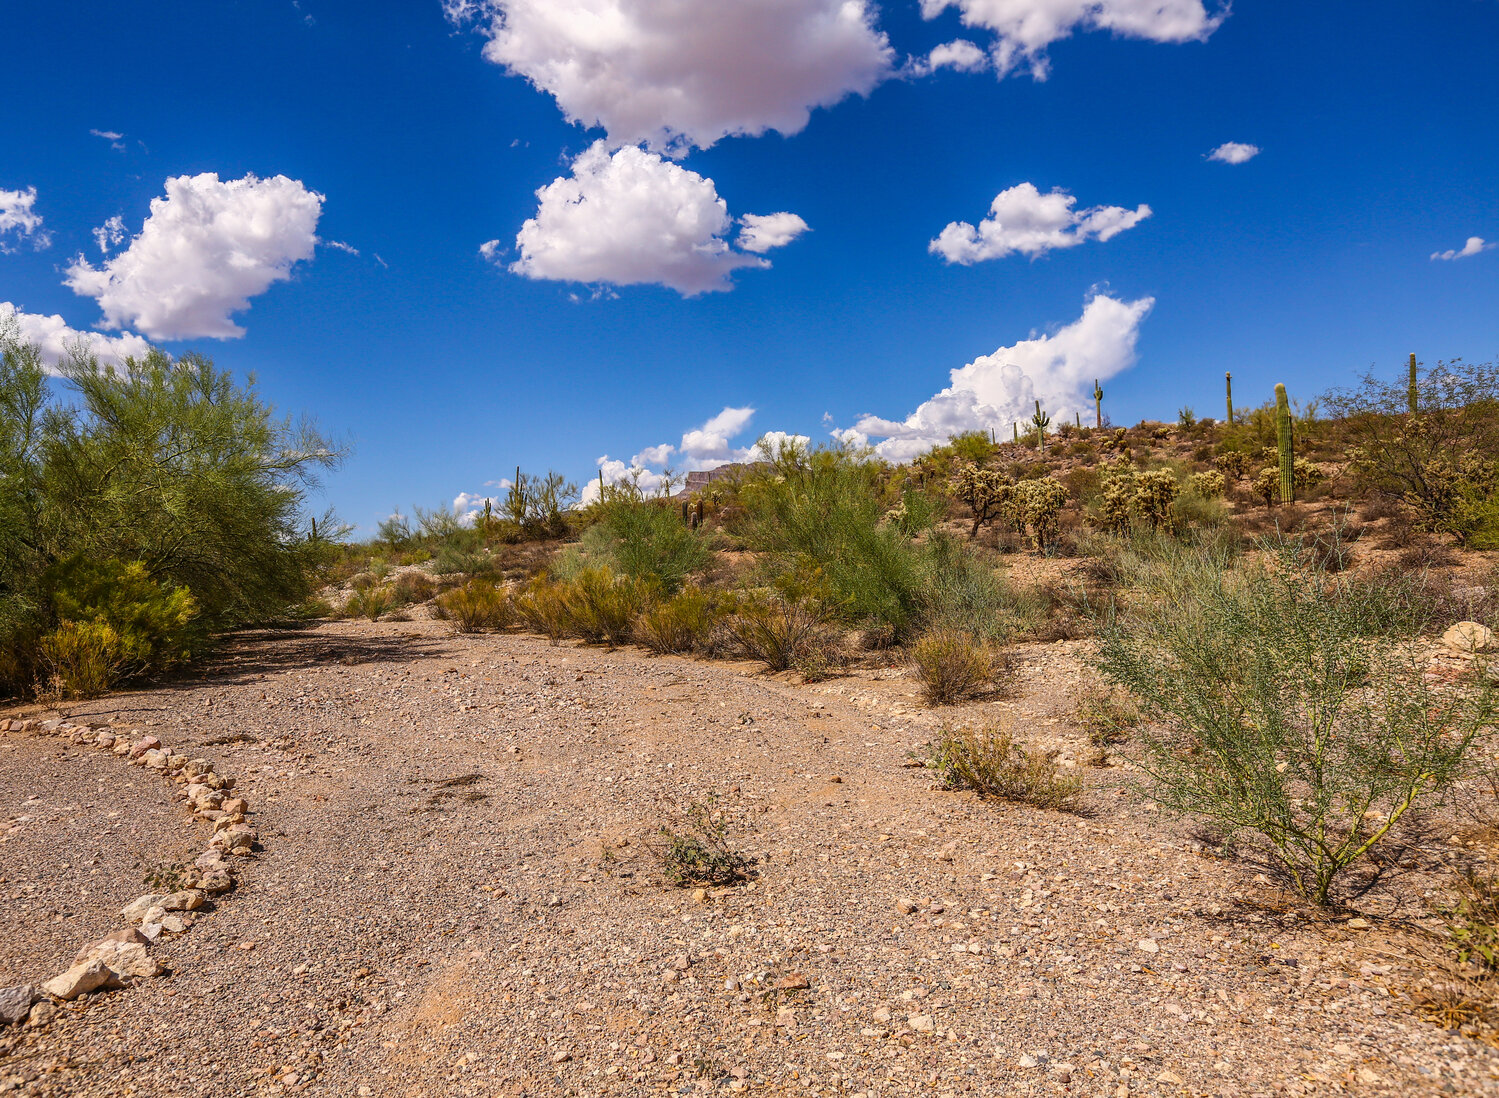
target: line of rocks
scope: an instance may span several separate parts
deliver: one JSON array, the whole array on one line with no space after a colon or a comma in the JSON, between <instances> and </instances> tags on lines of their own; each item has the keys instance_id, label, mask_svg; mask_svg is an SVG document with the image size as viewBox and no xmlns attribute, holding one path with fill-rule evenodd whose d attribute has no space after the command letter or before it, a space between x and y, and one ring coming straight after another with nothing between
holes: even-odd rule
<instances>
[{"instance_id":1,"label":"line of rocks","mask_svg":"<svg viewBox=\"0 0 1499 1098\"><path fill-rule=\"evenodd\" d=\"M0 989L0 1025L21 1023L35 1016L45 1017L54 1009L53 1000L69 1001L93 992L123 988L136 979L160 976L166 971L149 953L149 947L164 937L186 933L209 897L232 890L236 878L231 857L250 855L258 836L248 820L249 806L243 797L233 794L234 779L217 774L209 760L176 754L152 734L135 738L133 733L73 723L65 720L0 719L0 732L40 733L71 737L73 743L111 751L134 765L153 770L183 787L182 795L197 816L212 822L213 834L206 850L196 859L174 893L142 895L120 912L127 925L80 950L67 970L38 986L20 985Z\"/></svg>"}]
</instances>

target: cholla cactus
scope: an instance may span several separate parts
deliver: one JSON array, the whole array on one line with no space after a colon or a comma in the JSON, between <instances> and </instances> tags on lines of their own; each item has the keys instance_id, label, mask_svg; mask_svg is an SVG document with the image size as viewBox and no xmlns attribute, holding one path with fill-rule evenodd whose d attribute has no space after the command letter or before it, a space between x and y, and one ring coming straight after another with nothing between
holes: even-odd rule
<instances>
[{"instance_id":1,"label":"cholla cactus","mask_svg":"<svg viewBox=\"0 0 1499 1098\"><path fill-rule=\"evenodd\" d=\"M1123 534L1128 531L1135 506L1138 489L1135 471L1127 462L1121 461L1106 470L1101 485L1101 515L1105 528L1115 533Z\"/></svg>"},{"instance_id":2,"label":"cholla cactus","mask_svg":"<svg viewBox=\"0 0 1499 1098\"><path fill-rule=\"evenodd\" d=\"M1242 451L1229 451L1220 455L1215 462L1219 470L1227 477L1235 481L1242 480L1248 474L1250 462L1250 456Z\"/></svg>"},{"instance_id":3,"label":"cholla cactus","mask_svg":"<svg viewBox=\"0 0 1499 1098\"><path fill-rule=\"evenodd\" d=\"M1210 470L1192 474L1187 482L1192 493L1204 499L1215 499L1222 496L1226 487L1226 479L1223 473L1217 470Z\"/></svg>"},{"instance_id":4,"label":"cholla cactus","mask_svg":"<svg viewBox=\"0 0 1499 1098\"><path fill-rule=\"evenodd\" d=\"M1029 528L1032 543L1038 553L1046 553L1056 542L1060 532L1059 515L1068 495L1060 482L1048 477L1024 481L1013 489L1013 512L1017 527Z\"/></svg>"},{"instance_id":5,"label":"cholla cactus","mask_svg":"<svg viewBox=\"0 0 1499 1098\"><path fill-rule=\"evenodd\" d=\"M1271 465L1261 469L1252 482L1251 491L1258 498L1262 499L1267 507L1272 506L1279 495L1281 480L1279 468Z\"/></svg>"},{"instance_id":6,"label":"cholla cactus","mask_svg":"<svg viewBox=\"0 0 1499 1098\"><path fill-rule=\"evenodd\" d=\"M975 537L981 526L1006 513L1013 500L1015 488L1011 479L1001 471L982 468L971 462L966 462L958 466L951 482L951 489L955 497L969 506L975 516L969 536Z\"/></svg>"},{"instance_id":7,"label":"cholla cactus","mask_svg":"<svg viewBox=\"0 0 1499 1098\"><path fill-rule=\"evenodd\" d=\"M1174 502L1180 491L1180 487L1174 476L1167 470L1157 469L1141 473L1137 479L1136 505L1143 518L1154 528L1171 525L1174 509Z\"/></svg>"}]
</instances>

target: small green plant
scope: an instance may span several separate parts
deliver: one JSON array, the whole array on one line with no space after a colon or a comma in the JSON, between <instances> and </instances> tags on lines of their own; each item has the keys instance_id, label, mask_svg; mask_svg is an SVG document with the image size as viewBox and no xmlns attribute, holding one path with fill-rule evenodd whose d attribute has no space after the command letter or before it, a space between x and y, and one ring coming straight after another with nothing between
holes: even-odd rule
<instances>
[{"instance_id":1,"label":"small green plant","mask_svg":"<svg viewBox=\"0 0 1499 1098\"><path fill-rule=\"evenodd\" d=\"M457 633L505 630L514 624L516 613L508 594L503 587L492 581L481 579L474 579L437 597L435 611L445 620L449 621Z\"/></svg>"},{"instance_id":2,"label":"small green plant","mask_svg":"<svg viewBox=\"0 0 1499 1098\"><path fill-rule=\"evenodd\" d=\"M746 882L755 876L755 859L735 849L729 842L728 824L720 811L715 810L716 799L711 793L705 801L691 801L680 830L664 825L657 829L654 840L646 845L659 866L666 881L677 887L729 886Z\"/></svg>"},{"instance_id":3,"label":"small green plant","mask_svg":"<svg viewBox=\"0 0 1499 1098\"><path fill-rule=\"evenodd\" d=\"M364 617L371 621L376 621L384 614L395 608L398 603L393 585L385 584L377 586L372 586L353 593L343 607L342 617Z\"/></svg>"},{"instance_id":4,"label":"small green plant","mask_svg":"<svg viewBox=\"0 0 1499 1098\"><path fill-rule=\"evenodd\" d=\"M436 594L436 585L425 573L413 570L401 573L396 579L393 585L395 598L401 605L409 605L427 602Z\"/></svg>"},{"instance_id":5,"label":"small green plant","mask_svg":"<svg viewBox=\"0 0 1499 1098\"><path fill-rule=\"evenodd\" d=\"M922 635L911 648L912 656L928 704L936 706L953 704L981 693L992 685L994 673L994 655L987 644L967 633L954 629L940 628Z\"/></svg>"},{"instance_id":6,"label":"small green plant","mask_svg":"<svg viewBox=\"0 0 1499 1098\"><path fill-rule=\"evenodd\" d=\"M1486 970L1491 974L1499 970L1499 877L1484 875L1470 869L1459 873L1455 886L1456 901L1446 913L1446 923L1451 945L1460 962Z\"/></svg>"},{"instance_id":7,"label":"small green plant","mask_svg":"<svg viewBox=\"0 0 1499 1098\"><path fill-rule=\"evenodd\" d=\"M1196 427L1198 421L1193 410L1190 406L1185 406L1179 410L1178 417L1178 425L1184 430L1190 430Z\"/></svg>"},{"instance_id":8,"label":"small green plant","mask_svg":"<svg viewBox=\"0 0 1499 1098\"><path fill-rule=\"evenodd\" d=\"M185 888L192 876L189 862L185 860L176 862L161 862L148 869L142 877L144 886L154 892L169 894Z\"/></svg>"},{"instance_id":9,"label":"small green plant","mask_svg":"<svg viewBox=\"0 0 1499 1098\"><path fill-rule=\"evenodd\" d=\"M982 796L1014 801L1052 809L1066 809L1074 807L1083 787L1080 776L1061 774L1056 761L1058 751L1041 752L1029 749L1015 742L1008 731L994 725L943 730L936 742L931 745L926 765L933 771L944 788L972 790Z\"/></svg>"}]
</instances>

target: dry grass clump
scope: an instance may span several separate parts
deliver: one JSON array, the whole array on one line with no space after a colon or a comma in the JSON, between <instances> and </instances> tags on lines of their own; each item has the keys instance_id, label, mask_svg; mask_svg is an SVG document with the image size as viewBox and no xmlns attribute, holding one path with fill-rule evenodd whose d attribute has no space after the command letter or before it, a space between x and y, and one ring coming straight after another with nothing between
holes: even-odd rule
<instances>
[{"instance_id":1,"label":"dry grass clump","mask_svg":"<svg viewBox=\"0 0 1499 1098\"><path fill-rule=\"evenodd\" d=\"M421 571L405 571L397 577L393 585L396 598L403 606L423 603L433 598L437 591L437 586L431 578Z\"/></svg>"},{"instance_id":2,"label":"dry grass clump","mask_svg":"<svg viewBox=\"0 0 1499 1098\"><path fill-rule=\"evenodd\" d=\"M437 616L450 622L457 633L468 633L503 630L512 626L516 618L516 611L506 590L492 580L476 579L438 596L434 609Z\"/></svg>"},{"instance_id":3,"label":"dry grass clump","mask_svg":"<svg viewBox=\"0 0 1499 1098\"><path fill-rule=\"evenodd\" d=\"M393 586L388 584L379 584L355 590L341 610L340 616L347 618L356 617L364 617L371 621L375 621L398 605L398 600Z\"/></svg>"},{"instance_id":4,"label":"dry grass clump","mask_svg":"<svg viewBox=\"0 0 1499 1098\"><path fill-rule=\"evenodd\" d=\"M912 659L923 687L923 693L928 704L935 706L953 704L985 692L993 683L995 662L993 653L988 645L965 631L940 627L925 634L912 646Z\"/></svg>"},{"instance_id":5,"label":"dry grass clump","mask_svg":"<svg viewBox=\"0 0 1499 1098\"><path fill-rule=\"evenodd\" d=\"M511 599L518 618L529 628L548 637L550 643L555 644L562 638L572 635L572 618L567 603L567 585L553 580L544 573L536 576Z\"/></svg>"},{"instance_id":6,"label":"dry grass clump","mask_svg":"<svg viewBox=\"0 0 1499 1098\"><path fill-rule=\"evenodd\" d=\"M715 603L710 594L698 587L687 587L672 597L655 602L645 608L633 624L633 636L635 641L656 655L693 652L704 644L717 620Z\"/></svg>"},{"instance_id":7,"label":"dry grass clump","mask_svg":"<svg viewBox=\"0 0 1499 1098\"><path fill-rule=\"evenodd\" d=\"M615 574L608 566L584 569L569 583L563 585L562 601L573 632L587 641L605 643L611 650L629 639L632 624L643 609L655 599L656 587L649 581Z\"/></svg>"},{"instance_id":8,"label":"dry grass clump","mask_svg":"<svg viewBox=\"0 0 1499 1098\"><path fill-rule=\"evenodd\" d=\"M838 658L839 638L833 634L827 612L816 601L791 599L780 594L752 594L740 601L725 624L743 652L764 662L771 671L782 671L821 660L830 662Z\"/></svg>"},{"instance_id":9,"label":"dry grass clump","mask_svg":"<svg viewBox=\"0 0 1499 1098\"><path fill-rule=\"evenodd\" d=\"M1008 731L995 725L944 730L930 749L927 765L936 774L943 788L972 790L980 795L1060 810L1074 807L1083 786L1080 776L1061 774L1056 761L1057 751L1039 752L1016 743Z\"/></svg>"}]
</instances>

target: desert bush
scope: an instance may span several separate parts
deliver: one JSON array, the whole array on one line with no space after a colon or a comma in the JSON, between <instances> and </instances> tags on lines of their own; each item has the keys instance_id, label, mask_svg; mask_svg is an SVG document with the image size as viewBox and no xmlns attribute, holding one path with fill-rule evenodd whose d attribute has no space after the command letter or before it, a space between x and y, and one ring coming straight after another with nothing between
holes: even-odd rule
<instances>
[{"instance_id":1,"label":"desert bush","mask_svg":"<svg viewBox=\"0 0 1499 1098\"><path fill-rule=\"evenodd\" d=\"M1225 572L1220 561L1199 553L1140 577L1147 591L1103 633L1098 665L1107 678L1134 695L1148 721L1134 735L1143 792L1170 810L1206 817L1234 838L1253 837L1285 872L1293 888L1317 903L1329 903L1337 878L1385 841L1416 806L1439 802L1459 771L1468 744L1493 713L1490 687L1434 693L1413 644L1424 611L1400 592L1324 574L1296 544L1266 547L1273 563L1238 572Z\"/></svg>"},{"instance_id":2,"label":"desert bush","mask_svg":"<svg viewBox=\"0 0 1499 1098\"><path fill-rule=\"evenodd\" d=\"M690 575L704 570L712 556L705 535L688 527L672 499L647 497L634 482L627 481L622 484L607 486L592 512L597 515L597 524L585 532L583 543L591 559L611 567L617 574L652 582L667 593L676 592Z\"/></svg>"},{"instance_id":3,"label":"desert bush","mask_svg":"<svg viewBox=\"0 0 1499 1098\"><path fill-rule=\"evenodd\" d=\"M429 566L432 573L439 576L458 575L476 576L494 574L499 570L499 562L492 553L481 547L461 544L446 544L439 547Z\"/></svg>"},{"instance_id":4,"label":"desert bush","mask_svg":"<svg viewBox=\"0 0 1499 1098\"><path fill-rule=\"evenodd\" d=\"M741 649L751 657L763 661L770 670L783 671L809 659L816 652L836 648L837 640L832 631L829 612L818 601L810 599L797 599L775 592L757 591L741 597L725 623Z\"/></svg>"},{"instance_id":5,"label":"desert bush","mask_svg":"<svg viewBox=\"0 0 1499 1098\"><path fill-rule=\"evenodd\" d=\"M419 571L407 571L400 574L394 582L393 587L396 600L403 605L423 603L431 599L437 592L436 585L429 576Z\"/></svg>"},{"instance_id":6,"label":"desert bush","mask_svg":"<svg viewBox=\"0 0 1499 1098\"><path fill-rule=\"evenodd\" d=\"M344 604L341 615L346 618L357 617L364 617L371 621L377 621L384 614L396 608L399 604L393 585L383 584L368 587L361 591L355 591Z\"/></svg>"},{"instance_id":7,"label":"desert bush","mask_svg":"<svg viewBox=\"0 0 1499 1098\"><path fill-rule=\"evenodd\" d=\"M504 630L514 624L516 613L508 594L503 587L492 581L476 579L445 592L437 597L434 609L441 618L450 622L457 633L469 633Z\"/></svg>"},{"instance_id":8,"label":"desert bush","mask_svg":"<svg viewBox=\"0 0 1499 1098\"><path fill-rule=\"evenodd\" d=\"M657 829L655 840L646 844L667 881L678 887L725 886L746 882L755 876L755 859L735 849L729 841L727 821L715 809L716 799L710 795L706 803L695 801L689 805L680 830L664 825Z\"/></svg>"},{"instance_id":9,"label":"desert bush","mask_svg":"<svg viewBox=\"0 0 1499 1098\"><path fill-rule=\"evenodd\" d=\"M930 705L950 705L981 693L993 683L994 656L986 643L969 634L954 629L937 629L920 636L912 647L912 659L923 687L924 697Z\"/></svg>"},{"instance_id":10,"label":"desert bush","mask_svg":"<svg viewBox=\"0 0 1499 1098\"><path fill-rule=\"evenodd\" d=\"M1494 364L1469 364L1458 361L1439 364L1418 378L1413 392L1406 377L1390 383L1367 374L1356 388L1333 391L1325 400L1348 442L1349 470L1358 486L1408 507L1422 528L1499 544L1499 371Z\"/></svg>"},{"instance_id":11,"label":"desert bush","mask_svg":"<svg viewBox=\"0 0 1499 1098\"><path fill-rule=\"evenodd\" d=\"M1056 809L1066 809L1074 806L1082 788L1081 777L1061 774L1056 761L1057 751L1039 752L1016 743L1008 731L993 725L943 730L936 742L931 745L927 764L944 788L972 790L980 795Z\"/></svg>"},{"instance_id":12,"label":"desert bush","mask_svg":"<svg viewBox=\"0 0 1499 1098\"><path fill-rule=\"evenodd\" d=\"M920 619L928 628L958 630L988 641L1003 644L1017 635L1034 629L1046 614L1045 604L1034 593L1017 590L974 548L951 536L939 533L931 536L923 548Z\"/></svg>"},{"instance_id":13,"label":"desert bush","mask_svg":"<svg viewBox=\"0 0 1499 1098\"><path fill-rule=\"evenodd\" d=\"M569 605L567 586L556 581L545 573L540 573L512 596L512 604L517 615L529 628L546 636L554 646L560 639L576 634Z\"/></svg>"},{"instance_id":14,"label":"desert bush","mask_svg":"<svg viewBox=\"0 0 1499 1098\"><path fill-rule=\"evenodd\" d=\"M112 626L101 620L65 621L41 639L39 646L40 662L45 678L45 692L68 698L89 698L104 694L124 677L128 668L120 636Z\"/></svg>"},{"instance_id":15,"label":"desert bush","mask_svg":"<svg viewBox=\"0 0 1499 1098\"><path fill-rule=\"evenodd\" d=\"M584 640L603 643L612 649L629 639L632 625L641 611L659 596L659 589L653 582L628 576L618 576L609 567L586 568L564 587L564 603L573 628Z\"/></svg>"},{"instance_id":16,"label":"desert bush","mask_svg":"<svg viewBox=\"0 0 1499 1098\"><path fill-rule=\"evenodd\" d=\"M189 659L202 637L196 623L200 609L189 590L153 580L143 562L97 561L74 557L49 570L43 584L50 589L53 614L60 623L102 622L111 628L117 650L116 675L118 680L161 671Z\"/></svg>"},{"instance_id":17,"label":"desert bush","mask_svg":"<svg viewBox=\"0 0 1499 1098\"><path fill-rule=\"evenodd\" d=\"M712 595L700 588L689 586L646 607L635 620L632 634L635 641L655 654L683 653L698 650L718 618Z\"/></svg>"},{"instance_id":18,"label":"desert bush","mask_svg":"<svg viewBox=\"0 0 1499 1098\"><path fill-rule=\"evenodd\" d=\"M1445 914L1450 945L1460 963L1469 964L1493 973L1499 972L1499 878L1491 874L1482 874L1470 868L1458 874L1455 884L1456 899Z\"/></svg>"}]
</instances>

